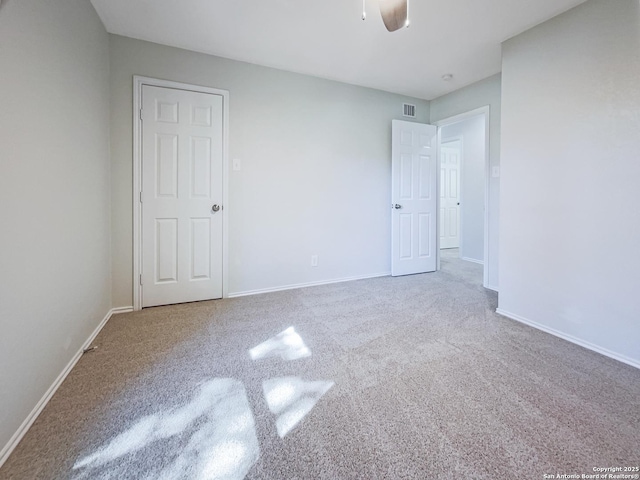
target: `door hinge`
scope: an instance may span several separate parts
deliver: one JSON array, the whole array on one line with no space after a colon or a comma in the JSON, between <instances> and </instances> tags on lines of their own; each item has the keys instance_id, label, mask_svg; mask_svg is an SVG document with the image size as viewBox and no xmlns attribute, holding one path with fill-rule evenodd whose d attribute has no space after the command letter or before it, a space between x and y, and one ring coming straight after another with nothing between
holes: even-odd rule
<instances>
[{"instance_id":1,"label":"door hinge","mask_svg":"<svg viewBox=\"0 0 640 480\"><path fill-rule=\"evenodd\" d=\"M143 283L143 278L141 273L139 276L139 283L142 287Z\"/></svg>"},{"instance_id":2,"label":"door hinge","mask_svg":"<svg viewBox=\"0 0 640 480\"><path fill-rule=\"evenodd\" d=\"M140 203L143 203L143 194L144 193L140 192L139 199Z\"/></svg>"},{"instance_id":3,"label":"door hinge","mask_svg":"<svg viewBox=\"0 0 640 480\"><path fill-rule=\"evenodd\" d=\"M140 120L143 120L143 109L140 109L139 112Z\"/></svg>"}]
</instances>

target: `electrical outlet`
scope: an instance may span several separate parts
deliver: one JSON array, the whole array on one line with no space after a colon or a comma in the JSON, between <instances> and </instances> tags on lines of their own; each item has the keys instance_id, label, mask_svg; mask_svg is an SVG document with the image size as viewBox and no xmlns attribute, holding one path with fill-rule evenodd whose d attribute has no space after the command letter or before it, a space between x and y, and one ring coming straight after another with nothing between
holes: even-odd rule
<instances>
[{"instance_id":1,"label":"electrical outlet","mask_svg":"<svg viewBox=\"0 0 640 480\"><path fill-rule=\"evenodd\" d=\"M318 265L318 255L312 255L311 258L311 266L313 267L317 267Z\"/></svg>"}]
</instances>

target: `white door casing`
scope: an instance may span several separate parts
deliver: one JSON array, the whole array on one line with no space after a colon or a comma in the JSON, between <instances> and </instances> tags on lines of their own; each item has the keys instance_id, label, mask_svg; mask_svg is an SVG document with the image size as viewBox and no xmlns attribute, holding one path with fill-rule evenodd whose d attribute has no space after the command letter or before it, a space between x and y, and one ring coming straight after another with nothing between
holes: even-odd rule
<instances>
[{"instance_id":1,"label":"white door casing","mask_svg":"<svg viewBox=\"0 0 640 480\"><path fill-rule=\"evenodd\" d=\"M490 118L491 112L490 106L487 105L482 107L437 121L436 124L440 136L443 128L445 127L479 115L483 115L485 122L485 145L484 160L485 182L484 205L484 250L483 287L496 291L498 291L497 285L489 285L489 265L497 265L497 260L492 260L490 254L490 244L495 246L498 242L497 236L490 237L489 233L490 229L490 223L489 212L498 207L497 204L491 208L489 198L492 188L492 179L491 148L491 122ZM461 229L464 228L463 222L461 222Z\"/></svg>"},{"instance_id":2,"label":"white door casing","mask_svg":"<svg viewBox=\"0 0 640 480\"><path fill-rule=\"evenodd\" d=\"M392 256L391 263L393 276L430 272L436 271L437 253L437 149L437 130L435 126L397 120L392 120Z\"/></svg>"},{"instance_id":3,"label":"white door casing","mask_svg":"<svg viewBox=\"0 0 640 480\"><path fill-rule=\"evenodd\" d=\"M440 173L440 248L443 249L460 247L460 183L462 160L462 147L460 139L442 143L440 149L441 168Z\"/></svg>"},{"instance_id":4,"label":"white door casing","mask_svg":"<svg viewBox=\"0 0 640 480\"><path fill-rule=\"evenodd\" d=\"M144 85L142 89L142 194L142 246L141 259L142 307L211 299L222 297L223 221L223 99L221 95L154 86Z\"/></svg>"}]
</instances>

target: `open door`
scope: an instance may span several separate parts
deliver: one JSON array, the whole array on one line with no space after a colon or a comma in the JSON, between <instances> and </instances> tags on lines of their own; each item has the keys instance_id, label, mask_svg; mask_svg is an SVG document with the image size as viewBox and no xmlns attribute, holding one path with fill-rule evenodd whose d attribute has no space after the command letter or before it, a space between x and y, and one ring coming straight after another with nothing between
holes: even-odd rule
<instances>
[{"instance_id":1,"label":"open door","mask_svg":"<svg viewBox=\"0 0 640 480\"><path fill-rule=\"evenodd\" d=\"M436 227L437 215L437 130L435 126L397 120L392 120L392 276L431 272L436 270L437 260L437 231Z\"/></svg>"},{"instance_id":2,"label":"open door","mask_svg":"<svg viewBox=\"0 0 640 480\"><path fill-rule=\"evenodd\" d=\"M460 138L452 141L444 142L440 145L440 186L440 249L460 248L460 210L461 192L460 185L462 161L462 147Z\"/></svg>"}]
</instances>

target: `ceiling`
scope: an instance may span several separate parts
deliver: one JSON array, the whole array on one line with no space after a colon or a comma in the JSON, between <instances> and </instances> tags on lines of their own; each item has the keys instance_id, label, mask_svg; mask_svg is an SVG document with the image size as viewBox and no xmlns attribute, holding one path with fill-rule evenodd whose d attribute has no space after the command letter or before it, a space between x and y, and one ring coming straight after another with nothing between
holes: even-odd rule
<instances>
[{"instance_id":1,"label":"ceiling","mask_svg":"<svg viewBox=\"0 0 640 480\"><path fill-rule=\"evenodd\" d=\"M91 0L108 31L112 33L257 64L407 95L429 100L499 72L501 68L501 42L585 1L573 0L409 0L411 27L388 33L379 14L378 0L366 0L367 20L362 22L362 0ZM453 74L453 79L447 82L441 78L446 74Z\"/></svg>"}]
</instances>

